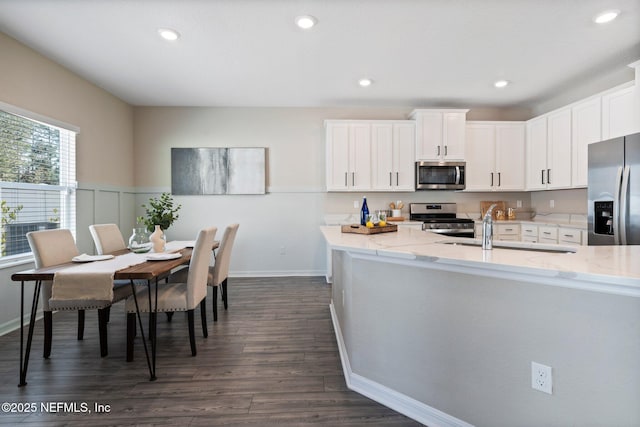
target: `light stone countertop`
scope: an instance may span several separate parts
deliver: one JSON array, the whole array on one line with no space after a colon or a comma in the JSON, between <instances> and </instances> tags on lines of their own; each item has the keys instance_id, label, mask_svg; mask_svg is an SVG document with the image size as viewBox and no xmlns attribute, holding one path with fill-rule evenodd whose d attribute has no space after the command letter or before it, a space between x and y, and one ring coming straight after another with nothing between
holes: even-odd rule
<instances>
[{"instance_id":1,"label":"light stone countertop","mask_svg":"<svg viewBox=\"0 0 640 427\"><path fill-rule=\"evenodd\" d=\"M538 283L630 296L640 297L640 246L575 246L576 253L554 253L515 249L495 248L489 252L478 247L438 243L456 239L410 228L398 228L397 232L368 235L342 233L340 226L322 226L321 230L329 246L334 249L381 257L380 261L397 262L417 261L434 263L432 267L497 277L519 276Z\"/></svg>"}]
</instances>

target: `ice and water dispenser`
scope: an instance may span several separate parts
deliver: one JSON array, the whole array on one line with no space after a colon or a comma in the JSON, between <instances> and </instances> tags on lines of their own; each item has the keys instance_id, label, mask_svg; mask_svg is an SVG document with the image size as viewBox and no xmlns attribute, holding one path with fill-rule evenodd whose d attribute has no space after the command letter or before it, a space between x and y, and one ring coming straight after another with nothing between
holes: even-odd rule
<instances>
[{"instance_id":1,"label":"ice and water dispenser","mask_svg":"<svg viewBox=\"0 0 640 427\"><path fill-rule=\"evenodd\" d=\"M594 201L594 234L610 235L614 235L613 226L613 220L614 222L613 213L613 201Z\"/></svg>"}]
</instances>

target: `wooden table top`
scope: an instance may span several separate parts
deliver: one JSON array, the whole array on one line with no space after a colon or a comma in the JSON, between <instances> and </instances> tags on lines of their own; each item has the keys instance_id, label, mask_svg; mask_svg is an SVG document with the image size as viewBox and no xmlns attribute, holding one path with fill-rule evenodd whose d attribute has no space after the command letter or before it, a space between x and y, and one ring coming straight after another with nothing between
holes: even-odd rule
<instances>
[{"instance_id":1,"label":"wooden table top","mask_svg":"<svg viewBox=\"0 0 640 427\"><path fill-rule=\"evenodd\" d=\"M178 267L189 263L193 248L185 248L178 251L183 255L179 258L160 261L148 261L119 270L115 272L114 279L119 280L141 279L148 280L162 277L169 274L171 270ZM15 281L53 280L55 272L77 265L76 263L66 263L58 265L36 269L26 270L12 274L11 279ZM111 253L116 256L130 253L127 249Z\"/></svg>"}]
</instances>

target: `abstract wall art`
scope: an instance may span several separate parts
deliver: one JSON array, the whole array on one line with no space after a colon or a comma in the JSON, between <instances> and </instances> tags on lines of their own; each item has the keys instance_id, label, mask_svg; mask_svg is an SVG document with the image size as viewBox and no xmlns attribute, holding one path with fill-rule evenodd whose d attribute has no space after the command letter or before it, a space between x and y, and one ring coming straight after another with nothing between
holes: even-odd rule
<instances>
[{"instance_id":1,"label":"abstract wall art","mask_svg":"<svg viewBox=\"0 0 640 427\"><path fill-rule=\"evenodd\" d=\"M171 172L172 194L179 195L209 195L232 194L265 194L266 190L265 176L266 148L171 148Z\"/></svg>"}]
</instances>

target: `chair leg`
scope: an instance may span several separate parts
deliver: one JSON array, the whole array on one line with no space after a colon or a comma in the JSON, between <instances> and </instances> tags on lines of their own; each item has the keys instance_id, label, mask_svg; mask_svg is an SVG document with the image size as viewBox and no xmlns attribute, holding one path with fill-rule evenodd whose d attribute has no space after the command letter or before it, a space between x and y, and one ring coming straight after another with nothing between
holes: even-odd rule
<instances>
[{"instance_id":1,"label":"chair leg","mask_svg":"<svg viewBox=\"0 0 640 427\"><path fill-rule=\"evenodd\" d=\"M85 315L85 310L78 310L78 325L77 336L77 340L83 340L84 331Z\"/></svg>"},{"instance_id":2,"label":"chair leg","mask_svg":"<svg viewBox=\"0 0 640 427\"><path fill-rule=\"evenodd\" d=\"M213 316L214 322L217 322L217 286L213 286L213 303L212 301L213 309Z\"/></svg>"},{"instance_id":3,"label":"chair leg","mask_svg":"<svg viewBox=\"0 0 640 427\"><path fill-rule=\"evenodd\" d=\"M195 341L194 320L194 310L192 309L187 311L188 317L188 323L189 337L191 349L192 356L196 356L196 345Z\"/></svg>"},{"instance_id":4,"label":"chair leg","mask_svg":"<svg viewBox=\"0 0 640 427\"><path fill-rule=\"evenodd\" d=\"M167 322L171 323L172 319L174 312L166 312Z\"/></svg>"},{"instance_id":5,"label":"chair leg","mask_svg":"<svg viewBox=\"0 0 640 427\"><path fill-rule=\"evenodd\" d=\"M203 299L200 304L201 314L201 319L203 335L205 338L208 337L208 332L206 322L206 298L203 298Z\"/></svg>"},{"instance_id":6,"label":"chair leg","mask_svg":"<svg viewBox=\"0 0 640 427\"><path fill-rule=\"evenodd\" d=\"M52 339L52 311L44 311L44 343L43 358L48 359L51 353Z\"/></svg>"},{"instance_id":7,"label":"chair leg","mask_svg":"<svg viewBox=\"0 0 640 427\"><path fill-rule=\"evenodd\" d=\"M107 324L109 316L109 307L105 307L107 308L98 309L99 327L99 331L100 349L101 357L104 357L108 355L108 349L107 328Z\"/></svg>"},{"instance_id":8,"label":"chair leg","mask_svg":"<svg viewBox=\"0 0 640 427\"><path fill-rule=\"evenodd\" d=\"M222 283L222 298L224 305L224 309L227 310L228 306L228 302L227 283L227 279L225 278Z\"/></svg>"},{"instance_id":9,"label":"chair leg","mask_svg":"<svg viewBox=\"0 0 640 427\"><path fill-rule=\"evenodd\" d=\"M109 323L110 319L110 310L111 306L109 306L105 308L106 312L106 323Z\"/></svg>"},{"instance_id":10,"label":"chair leg","mask_svg":"<svg viewBox=\"0 0 640 427\"><path fill-rule=\"evenodd\" d=\"M129 362L133 361L133 354L134 338L136 334L136 313L127 313L127 330L126 353L126 361Z\"/></svg>"}]
</instances>

